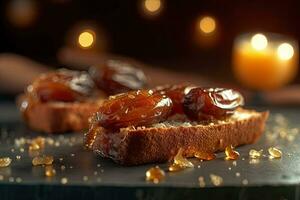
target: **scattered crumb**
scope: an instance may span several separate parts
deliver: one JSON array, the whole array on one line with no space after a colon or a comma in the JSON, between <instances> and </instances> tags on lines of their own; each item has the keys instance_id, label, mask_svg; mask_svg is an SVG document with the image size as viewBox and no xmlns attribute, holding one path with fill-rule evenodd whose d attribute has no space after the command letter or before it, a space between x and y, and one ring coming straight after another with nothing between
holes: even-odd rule
<instances>
[{"instance_id":1,"label":"scattered crumb","mask_svg":"<svg viewBox=\"0 0 300 200\"><path fill-rule=\"evenodd\" d=\"M61 184L67 184L68 183L68 179L66 177L62 177L64 178L61 178Z\"/></svg>"},{"instance_id":2,"label":"scattered crumb","mask_svg":"<svg viewBox=\"0 0 300 200\"><path fill-rule=\"evenodd\" d=\"M223 184L223 178L220 176L214 174L210 174L210 178L212 183L214 184L212 185L219 186L222 184Z\"/></svg>"},{"instance_id":3,"label":"scattered crumb","mask_svg":"<svg viewBox=\"0 0 300 200\"><path fill-rule=\"evenodd\" d=\"M253 158L249 160L249 164L252 164L250 165L255 164L261 163L260 162L260 160L255 158Z\"/></svg>"},{"instance_id":4,"label":"scattered crumb","mask_svg":"<svg viewBox=\"0 0 300 200\"><path fill-rule=\"evenodd\" d=\"M102 179L98 177L96 180L97 182L101 182L102 180Z\"/></svg>"},{"instance_id":5,"label":"scattered crumb","mask_svg":"<svg viewBox=\"0 0 300 200\"><path fill-rule=\"evenodd\" d=\"M22 182L22 178L18 177L17 176L16 181L17 183L21 183Z\"/></svg>"},{"instance_id":6,"label":"scattered crumb","mask_svg":"<svg viewBox=\"0 0 300 200\"><path fill-rule=\"evenodd\" d=\"M203 176L199 176L198 181L199 181L199 185L201 188L205 187L206 184Z\"/></svg>"},{"instance_id":7,"label":"scattered crumb","mask_svg":"<svg viewBox=\"0 0 300 200\"><path fill-rule=\"evenodd\" d=\"M83 181L88 181L88 176L83 176Z\"/></svg>"},{"instance_id":8,"label":"scattered crumb","mask_svg":"<svg viewBox=\"0 0 300 200\"><path fill-rule=\"evenodd\" d=\"M282 153L281 150L278 149L274 147L270 147L268 150L268 151L270 155L270 157L271 159L276 158L281 158L282 157Z\"/></svg>"},{"instance_id":9,"label":"scattered crumb","mask_svg":"<svg viewBox=\"0 0 300 200\"><path fill-rule=\"evenodd\" d=\"M8 157L4 157L0 158L0 168L3 167L8 167L11 163L12 159Z\"/></svg>"},{"instance_id":10,"label":"scattered crumb","mask_svg":"<svg viewBox=\"0 0 300 200\"><path fill-rule=\"evenodd\" d=\"M52 177L56 175L56 171L53 167L52 165L48 165L50 166L46 166L45 169L45 176L48 177Z\"/></svg>"},{"instance_id":11,"label":"scattered crumb","mask_svg":"<svg viewBox=\"0 0 300 200\"><path fill-rule=\"evenodd\" d=\"M248 180L247 179L243 179L242 182L243 185L248 185Z\"/></svg>"},{"instance_id":12,"label":"scattered crumb","mask_svg":"<svg viewBox=\"0 0 300 200\"><path fill-rule=\"evenodd\" d=\"M36 166L39 165L52 165L52 164L54 160L53 156L43 155L42 156L38 156L34 157L32 161L32 165Z\"/></svg>"},{"instance_id":13,"label":"scattered crumb","mask_svg":"<svg viewBox=\"0 0 300 200\"><path fill-rule=\"evenodd\" d=\"M263 150L262 149L258 151L254 149L251 149L249 152L249 157L252 158L256 159L262 157L263 153Z\"/></svg>"},{"instance_id":14,"label":"scattered crumb","mask_svg":"<svg viewBox=\"0 0 300 200\"><path fill-rule=\"evenodd\" d=\"M237 166L237 162L235 161L233 161L232 164L233 166Z\"/></svg>"}]
</instances>

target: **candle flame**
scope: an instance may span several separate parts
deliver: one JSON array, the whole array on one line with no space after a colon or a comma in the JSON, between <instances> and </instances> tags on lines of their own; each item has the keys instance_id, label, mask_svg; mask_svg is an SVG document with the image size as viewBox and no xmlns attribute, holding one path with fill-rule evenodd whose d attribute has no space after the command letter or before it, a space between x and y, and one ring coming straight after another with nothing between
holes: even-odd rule
<instances>
[{"instance_id":1,"label":"candle flame","mask_svg":"<svg viewBox=\"0 0 300 200\"><path fill-rule=\"evenodd\" d=\"M268 41L265 35L258 33L259 34L255 34L251 39L251 44L254 49L258 50L262 50L266 48L268 44Z\"/></svg>"},{"instance_id":2,"label":"candle flame","mask_svg":"<svg viewBox=\"0 0 300 200\"><path fill-rule=\"evenodd\" d=\"M279 45L277 49L277 54L280 59L284 60L288 60L292 58L294 54L294 51L293 46L288 43L283 43Z\"/></svg>"}]
</instances>

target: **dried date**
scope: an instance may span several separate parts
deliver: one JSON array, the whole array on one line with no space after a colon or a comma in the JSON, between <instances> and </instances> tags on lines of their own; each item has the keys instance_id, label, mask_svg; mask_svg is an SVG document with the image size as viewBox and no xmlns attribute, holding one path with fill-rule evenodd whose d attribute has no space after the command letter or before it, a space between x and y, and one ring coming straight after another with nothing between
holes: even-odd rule
<instances>
[{"instance_id":1,"label":"dried date","mask_svg":"<svg viewBox=\"0 0 300 200\"><path fill-rule=\"evenodd\" d=\"M185 96L191 89L195 87L195 86L188 84L180 84L176 85L171 85L161 86L157 87L154 91L155 93L159 93L167 96L172 100L173 106L172 110L172 114L184 114L183 107L183 103Z\"/></svg>"},{"instance_id":2,"label":"dried date","mask_svg":"<svg viewBox=\"0 0 300 200\"><path fill-rule=\"evenodd\" d=\"M27 93L34 97L38 99L42 102L57 101L70 102L74 101L79 100L83 97L88 96L91 94L94 88L94 84L92 80L88 74L84 72L80 72L68 70L58 70L58 71L45 74L42 75L33 82L27 89Z\"/></svg>"},{"instance_id":3,"label":"dried date","mask_svg":"<svg viewBox=\"0 0 300 200\"><path fill-rule=\"evenodd\" d=\"M153 94L152 90L139 90L133 91L127 93L123 93L115 96L110 97L110 99L104 102L96 114L95 121L100 125L106 128L114 129L131 126L144 126L166 120L170 113L172 109L172 103L171 99L163 95L157 93Z\"/></svg>"},{"instance_id":4,"label":"dried date","mask_svg":"<svg viewBox=\"0 0 300 200\"><path fill-rule=\"evenodd\" d=\"M109 60L104 63L105 64L93 66L88 70L95 83L98 88L102 90L111 95L126 92L133 90L144 89L147 84L147 80L145 75L143 71L139 69L134 66L129 62L117 60Z\"/></svg>"},{"instance_id":5,"label":"dried date","mask_svg":"<svg viewBox=\"0 0 300 200\"><path fill-rule=\"evenodd\" d=\"M185 96L183 104L185 114L192 119L197 120L220 119L228 115L232 114L234 110L238 107L243 105L244 101L242 95L238 92L234 90L230 89L218 88L202 88L198 87L194 88Z\"/></svg>"}]
</instances>

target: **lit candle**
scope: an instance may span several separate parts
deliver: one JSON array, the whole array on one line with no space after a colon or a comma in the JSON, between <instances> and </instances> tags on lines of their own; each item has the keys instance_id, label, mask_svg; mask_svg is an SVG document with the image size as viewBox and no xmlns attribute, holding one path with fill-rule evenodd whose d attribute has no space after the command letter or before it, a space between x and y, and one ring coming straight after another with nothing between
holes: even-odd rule
<instances>
[{"instance_id":1,"label":"lit candle","mask_svg":"<svg viewBox=\"0 0 300 200\"><path fill-rule=\"evenodd\" d=\"M298 47L296 42L281 35L275 34L263 34L259 33L257 34L248 34L242 35L235 40L233 51L233 65L235 76L242 84L251 89L258 90L269 90L276 89L283 86L292 80L296 76L298 65Z\"/></svg>"}]
</instances>

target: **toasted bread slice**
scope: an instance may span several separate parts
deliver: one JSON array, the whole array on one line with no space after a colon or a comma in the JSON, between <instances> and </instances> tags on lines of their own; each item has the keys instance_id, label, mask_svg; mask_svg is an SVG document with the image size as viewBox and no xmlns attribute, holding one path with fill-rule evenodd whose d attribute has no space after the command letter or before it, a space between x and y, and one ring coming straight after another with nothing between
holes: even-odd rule
<instances>
[{"instance_id":1,"label":"toasted bread slice","mask_svg":"<svg viewBox=\"0 0 300 200\"><path fill-rule=\"evenodd\" d=\"M40 103L40 102L32 104L23 113L23 117L26 122L28 127L33 130L42 132L51 133L60 133L74 131L81 131L89 128L89 117L95 112L96 112L100 105L103 100L99 100L82 102L54 102ZM19 103L21 107L22 110L22 103ZM24 96L22 99L24 100Z\"/></svg>"},{"instance_id":2,"label":"toasted bread slice","mask_svg":"<svg viewBox=\"0 0 300 200\"><path fill-rule=\"evenodd\" d=\"M207 123L200 123L188 121L176 120L171 119L165 122L153 125L149 127L132 127L122 128L117 132L112 132L101 127L96 127L95 132L96 133L91 147L93 151L105 157L108 157L121 164L126 165L135 165L147 163L167 161L175 155L181 147L184 151L184 155L191 158L197 151L210 152L222 151L229 145L238 146L253 143L258 140L264 131L265 123L268 117L269 112L258 112L250 110L238 109L233 115L226 119Z\"/></svg>"}]
</instances>

